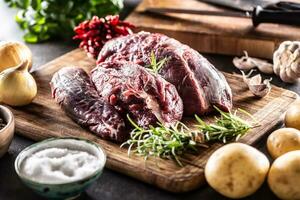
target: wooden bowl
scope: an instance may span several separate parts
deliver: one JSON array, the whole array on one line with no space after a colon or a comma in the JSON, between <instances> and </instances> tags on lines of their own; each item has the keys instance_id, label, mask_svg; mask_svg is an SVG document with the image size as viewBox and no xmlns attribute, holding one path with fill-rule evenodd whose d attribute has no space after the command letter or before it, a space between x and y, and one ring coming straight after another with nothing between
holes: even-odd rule
<instances>
[{"instance_id":1,"label":"wooden bowl","mask_svg":"<svg viewBox=\"0 0 300 200\"><path fill-rule=\"evenodd\" d=\"M10 145L13 138L15 127L15 122L14 117L11 111L6 107L0 105L0 114L1 118L3 118L6 123L7 123L5 127L0 130L0 158L6 153Z\"/></svg>"}]
</instances>

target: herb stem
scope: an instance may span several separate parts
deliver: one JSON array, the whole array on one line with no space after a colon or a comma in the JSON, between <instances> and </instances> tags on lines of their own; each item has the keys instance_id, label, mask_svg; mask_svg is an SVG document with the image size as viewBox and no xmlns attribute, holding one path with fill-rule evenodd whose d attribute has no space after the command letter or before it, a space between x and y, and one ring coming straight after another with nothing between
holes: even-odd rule
<instances>
[{"instance_id":1,"label":"herb stem","mask_svg":"<svg viewBox=\"0 0 300 200\"><path fill-rule=\"evenodd\" d=\"M195 114L197 125L194 126L198 129L194 132L182 122L178 122L170 127L167 127L160 123L158 123L156 127L150 125L148 129L142 128L137 124L127 115L128 120L134 128L130 134L130 139L120 146L129 145L128 152L129 156L131 152L135 152L146 159L150 156L159 157L165 159L174 159L181 167L182 165L178 157L188 151L197 152L197 146L203 146L203 143L220 141L224 143L234 140L236 141L241 137L246 134L248 130L258 126L256 125L252 125L237 116L237 111L239 111L248 116L254 121L257 122L252 115L245 111L240 109L233 113L229 112L225 112L215 107L216 110L220 113L220 117L216 117L216 123L208 124Z\"/></svg>"},{"instance_id":2,"label":"herb stem","mask_svg":"<svg viewBox=\"0 0 300 200\"><path fill-rule=\"evenodd\" d=\"M147 69L151 72L155 74L158 74L159 71L164 65L168 59L167 57L164 58L159 61L157 61L157 59L155 55L153 49L151 52L150 59L150 63L147 67Z\"/></svg>"}]
</instances>

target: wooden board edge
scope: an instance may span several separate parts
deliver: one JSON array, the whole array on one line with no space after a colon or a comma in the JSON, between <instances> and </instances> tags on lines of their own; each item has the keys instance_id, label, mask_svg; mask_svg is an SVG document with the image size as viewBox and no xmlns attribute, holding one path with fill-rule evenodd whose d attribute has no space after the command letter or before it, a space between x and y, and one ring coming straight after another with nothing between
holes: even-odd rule
<instances>
[{"instance_id":1,"label":"wooden board edge","mask_svg":"<svg viewBox=\"0 0 300 200\"><path fill-rule=\"evenodd\" d=\"M275 42L271 40L263 40L255 39L240 37L223 36L203 33L194 33L190 32L188 33L183 30L181 31L174 31L166 29L155 28L151 27L140 27L136 29L137 31L158 32L174 38L180 41L184 44L186 44L190 46L198 51L202 53L211 53L223 55L228 55L233 56L244 55L244 51L247 51L249 55L255 57L268 59L272 59L273 53L277 48L281 41ZM214 41L210 44L221 44L221 46L215 46L206 44L209 41ZM235 43L239 44L234 47L227 45L225 45L231 43ZM265 50L263 51L257 51L257 48ZM194 44L205 44L207 45L202 45L198 46Z\"/></svg>"},{"instance_id":2,"label":"wooden board edge","mask_svg":"<svg viewBox=\"0 0 300 200\"><path fill-rule=\"evenodd\" d=\"M128 170L124 171L124 168L120 166L120 162L115 160L110 160L110 161L106 167L107 167L112 170L123 174L135 179L139 180L145 183L156 187L173 193L179 193L188 192L196 189L205 184L206 182L203 169L198 169L202 171L201 172L196 174L196 173L191 176L187 176L185 177L181 175L183 174L175 174L169 177L161 176L151 176L151 174L146 174L143 170L144 176L141 176L137 177L136 174L136 170ZM122 163L125 164L127 163Z\"/></svg>"},{"instance_id":3,"label":"wooden board edge","mask_svg":"<svg viewBox=\"0 0 300 200\"><path fill-rule=\"evenodd\" d=\"M55 67L57 62L64 59L65 57L69 57L69 55L71 55L77 52L79 52L83 51L83 50L79 48L76 48L64 54L59 56L37 68L35 70L31 71L33 75L37 74L38 75L42 75L43 68L44 69L54 67Z\"/></svg>"}]
</instances>

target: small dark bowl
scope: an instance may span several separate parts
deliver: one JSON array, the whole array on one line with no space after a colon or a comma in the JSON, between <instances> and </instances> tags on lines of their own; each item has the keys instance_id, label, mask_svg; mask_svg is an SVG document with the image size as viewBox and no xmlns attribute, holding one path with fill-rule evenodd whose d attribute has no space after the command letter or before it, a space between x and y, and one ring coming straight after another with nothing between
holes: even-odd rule
<instances>
[{"instance_id":1,"label":"small dark bowl","mask_svg":"<svg viewBox=\"0 0 300 200\"><path fill-rule=\"evenodd\" d=\"M15 126L15 122L14 117L12 113L7 107L0 105L0 117L5 121L6 125L4 128L0 129L0 158L6 153L12 141L14 134Z\"/></svg>"}]
</instances>

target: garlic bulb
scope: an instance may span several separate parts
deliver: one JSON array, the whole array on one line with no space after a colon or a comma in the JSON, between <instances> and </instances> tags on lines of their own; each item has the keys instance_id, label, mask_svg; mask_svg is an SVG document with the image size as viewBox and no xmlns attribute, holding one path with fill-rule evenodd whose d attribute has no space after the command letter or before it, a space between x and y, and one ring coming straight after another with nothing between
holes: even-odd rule
<instances>
[{"instance_id":1,"label":"garlic bulb","mask_svg":"<svg viewBox=\"0 0 300 200\"><path fill-rule=\"evenodd\" d=\"M0 42L0 72L1 72L6 69L12 67L14 67L20 64L22 61L27 60L29 61L28 66L29 70L31 68L32 64L32 54L30 50L26 45L22 44L23 43L8 41L10 42L5 41L1 41L3 42Z\"/></svg>"},{"instance_id":2,"label":"garlic bulb","mask_svg":"<svg viewBox=\"0 0 300 200\"><path fill-rule=\"evenodd\" d=\"M22 106L31 103L32 101L35 97L37 93L37 87L36 83L34 79L28 71L28 61L23 61L19 66L11 68L9 68L5 70L0 73L0 102L13 106Z\"/></svg>"},{"instance_id":3,"label":"garlic bulb","mask_svg":"<svg viewBox=\"0 0 300 200\"><path fill-rule=\"evenodd\" d=\"M290 83L296 82L300 76L300 41L286 41L282 43L281 43L278 49L274 52L273 57L273 58L274 66L273 64L274 73L280 77L282 81Z\"/></svg>"}]
</instances>

